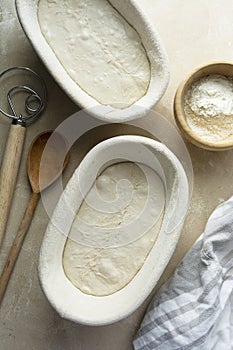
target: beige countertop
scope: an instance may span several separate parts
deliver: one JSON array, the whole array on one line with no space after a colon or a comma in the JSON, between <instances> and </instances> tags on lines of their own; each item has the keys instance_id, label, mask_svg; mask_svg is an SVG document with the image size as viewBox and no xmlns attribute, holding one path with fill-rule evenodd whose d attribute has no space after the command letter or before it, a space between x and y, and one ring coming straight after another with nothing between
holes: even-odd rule
<instances>
[{"instance_id":1,"label":"beige countertop","mask_svg":"<svg viewBox=\"0 0 233 350\"><path fill-rule=\"evenodd\" d=\"M113 325L95 328L78 325L60 318L50 305L44 296L39 285L37 271L38 253L49 218L40 202L10 282L0 310L0 350L132 350L132 339L144 314L148 300L133 314L126 319ZM181 80L192 70L198 66L213 61L233 61L233 2L229 0L187 0L141 0L140 4L148 14L159 32L166 48L170 63L170 82L166 93L155 109L173 123L173 100L176 89ZM0 71L15 65L25 65L34 69L44 77L49 93L47 109L38 121L28 127L23 155L10 218L0 258L0 267L2 267L24 212L30 192L26 174L26 158L29 145L37 133L49 129L53 129L78 109L56 84L42 64L22 31L17 18L13 0L0 0ZM160 284L170 276L181 259L202 231L208 217L215 206L233 194L233 150L220 153L208 152L187 144L193 162L194 174L194 190L188 216L177 249L161 279ZM82 137L72 150L70 163L67 169L64 181L68 179L79 162L90 147L100 140L115 134L121 133L123 129L107 126ZM6 117L0 116L0 157L2 158L10 124Z\"/></svg>"}]
</instances>

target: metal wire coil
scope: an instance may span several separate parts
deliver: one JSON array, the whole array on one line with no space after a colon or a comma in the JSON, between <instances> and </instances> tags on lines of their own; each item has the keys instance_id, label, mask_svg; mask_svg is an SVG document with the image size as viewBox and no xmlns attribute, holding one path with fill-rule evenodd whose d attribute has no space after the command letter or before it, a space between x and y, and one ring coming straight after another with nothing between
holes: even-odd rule
<instances>
[{"instance_id":1,"label":"metal wire coil","mask_svg":"<svg viewBox=\"0 0 233 350\"><path fill-rule=\"evenodd\" d=\"M7 74L13 71L18 70L26 71L32 74L39 82L42 88L42 92L41 96L37 91L26 85L17 85L11 88L7 93L7 100L12 114L8 113L1 108L0 107L0 112L7 117L12 119L14 123L24 125L31 123L35 119L39 116L44 109L46 104L47 92L46 86L44 80L34 71L31 68L19 66L15 66L7 69L0 73L0 79ZM26 113L28 113L24 115L20 114L18 115L15 110L12 100L12 95L19 91L23 92L27 92L29 94L25 100L24 104ZM31 104L36 101L37 106L33 108Z\"/></svg>"}]
</instances>

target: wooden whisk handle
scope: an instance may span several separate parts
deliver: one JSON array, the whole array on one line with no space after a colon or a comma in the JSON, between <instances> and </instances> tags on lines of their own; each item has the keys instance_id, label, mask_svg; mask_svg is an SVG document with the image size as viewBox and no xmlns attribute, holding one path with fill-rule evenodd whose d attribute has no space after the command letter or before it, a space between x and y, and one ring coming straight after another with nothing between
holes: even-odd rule
<instances>
[{"instance_id":1,"label":"wooden whisk handle","mask_svg":"<svg viewBox=\"0 0 233 350\"><path fill-rule=\"evenodd\" d=\"M23 146L25 137L26 128L20 125L15 125L11 124L10 130L7 142L5 149L4 156L1 167L0 180L0 248L4 236L12 199L15 187L18 171L20 163Z\"/></svg>"}]
</instances>

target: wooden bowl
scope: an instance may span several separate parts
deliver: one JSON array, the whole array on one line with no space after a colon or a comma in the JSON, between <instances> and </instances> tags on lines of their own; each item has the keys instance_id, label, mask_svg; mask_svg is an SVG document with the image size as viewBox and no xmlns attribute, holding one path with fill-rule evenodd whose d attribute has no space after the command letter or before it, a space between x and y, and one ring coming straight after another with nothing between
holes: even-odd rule
<instances>
[{"instance_id":1,"label":"wooden bowl","mask_svg":"<svg viewBox=\"0 0 233 350\"><path fill-rule=\"evenodd\" d=\"M187 122L186 117L184 110L184 98L187 92L194 83L205 76L212 74L217 74L227 76L233 76L233 63L223 62L219 63L214 63L200 67L193 72L192 72L190 76L181 83L177 90L174 101L174 114L176 122L183 136L192 143L197 146L201 148L213 151L227 150L233 148L233 135L232 135L226 139L217 141L211 141L205 140L192 130L189 126Z\"/></svg>"}]
</instances>

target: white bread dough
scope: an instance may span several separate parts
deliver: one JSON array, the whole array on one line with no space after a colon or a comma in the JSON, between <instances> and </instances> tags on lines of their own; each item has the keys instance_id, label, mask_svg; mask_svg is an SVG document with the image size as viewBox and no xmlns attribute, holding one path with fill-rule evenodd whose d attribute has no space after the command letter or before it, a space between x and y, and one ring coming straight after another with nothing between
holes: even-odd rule
<instances>
[{"instance_id":1,"label":"white bread dough","mask_svg":"<svg viewBox=\"0 0 233 350\"><path fill-rule=\"evenodd\" d=\"M165 199L163 183L160 178L153 170L148 167L129 162L113 164L105 169L96 180L96 187L99 198L109 203L109 212L102 212L89 205L88 201L93 198L94 186L91 189L82 204L75 218L69 235L66 244L63 255L63 268L71 283L85 293L97 296L102 296L112 294L121 289L131 281L141 267L154 244L159 232L163 218ZM111 238L111 232L114 228L125 227L131 222L140 216L148 200L148 195L151 195L149 210L142 215L146 215L146 222L153 222L150 226L140 238L136 237L134 241L125 245L106 248L84 245L70 238L74 231L78 231L82 221L90 225L90 235L92 230L101 227L107 228L106 233ZM121 204L121 208L115 212L110 212L120 197L124 197L124 200ZM149 174L153 189L148 192L148 182L145 174Z\"/></svg>"},{"instance_id":2,"label":"white bread dough","mask_svg":"<svg viewBox=\"0 0 233 350\"><path fill-rule=\"evenodd\" d=\"M113 7L107 0L70 0L66 1L56 0L40 0L38 7L38 17L42 33L59 60L72 79L88 94L102 104L107 105L112 105L117 108L124 108L134 103L146 94L150 81L151 72L150 68L150 64L138 33Z\"/></svg>"}]
</instances>

